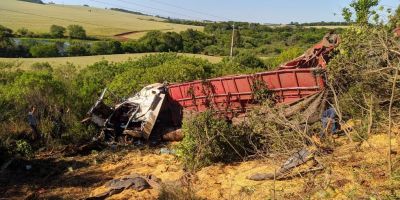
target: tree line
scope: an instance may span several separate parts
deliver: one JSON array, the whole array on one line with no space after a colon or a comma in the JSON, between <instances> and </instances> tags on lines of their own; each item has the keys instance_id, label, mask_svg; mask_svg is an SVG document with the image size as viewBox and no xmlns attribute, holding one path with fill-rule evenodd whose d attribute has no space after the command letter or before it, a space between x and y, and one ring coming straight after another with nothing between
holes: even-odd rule
<instances>
[{"instance_id":1,"label":"tree line","mask_svg":"<svg viewBox=\"0 0 400 200\"><path fill-rule=\"evenodd\" d=\"M191 29L186 30L179 33L173 32L150 31L144 36L136 40L131 40L122 42L111 39L101 40L87 36L85 29L81 26L77 25L71 25L67 27L52 25L48 33L38 35L24 28L19 29L15 33L10 29L0 25L0 43L0 57L46 57L100 55L106 54L129 53L158 52L168 52L199 53L209 55L225 56L229 55L232 32L232 24L229 22L220 22L218 23L208 23L204 28L204 32ZM319 29L315 28L289 27L271 27L253 23L237 23L234 38L234 54L238 55L246 52L262 56L276 56L289 49L296 48L304 50L317 42L330 30L323 28ZM40 40L35 37L56 39L58 40ZM19 42L15 42L15 38L20 38ZM338 33L343 30L337 29Z\"/></svg>"}]
</instances>

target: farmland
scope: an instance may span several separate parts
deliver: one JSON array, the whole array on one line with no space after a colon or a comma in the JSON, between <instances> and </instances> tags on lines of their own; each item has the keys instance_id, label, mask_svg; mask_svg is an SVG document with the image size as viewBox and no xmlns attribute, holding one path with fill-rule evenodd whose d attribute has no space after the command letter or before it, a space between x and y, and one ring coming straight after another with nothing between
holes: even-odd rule
<instances>
[{"instance_id":1,"label":"farmland","mask_svg":"<svg viewBox=\"0 0 400 200\"><path fill-rule=\"evenodd\" d=\"M0 62L11 62L16 63L19 67L19 69L29 69L32 64L42 62L48 62L51 66L56 67L63 64L71 63L82 68L95 63L102 60L106 60L112 62L120 62L125 61L130 59L134 60L147 55L154 54L158 53L138 53L136 54L118 54L108 55L88 56L66 57L41 58L0 58ZM181 54L188 57L192 57L203 58L213 63L217 63L223 59L221 57L201 55L199 54Z\"/></svg>"},{"instance_id":2,"label":"farmland","mask_svg":"<svg viewBox=\"0 0 400 200\"><path fill-rule=\"evenodd\" d=\"M83 6L60 5L54 4L44 5L12 0L1 0L0 3L0 24L11 28L15 31L20 28L26 28L32 31L41 33L48 32L51 25L55 24L63 26L67 26L71 24L77 24L85 27L88 35L103 37L110 37L114 35L126 32L135 31L144 32L152 30L157 30L179 32L191 28L198 30L202 30L202 27L167 23L163 22L163 19L149 16L139 15L115 11ZM137 37L134 33L130 38L134 38Z\"/></svg>"}]
</instances>

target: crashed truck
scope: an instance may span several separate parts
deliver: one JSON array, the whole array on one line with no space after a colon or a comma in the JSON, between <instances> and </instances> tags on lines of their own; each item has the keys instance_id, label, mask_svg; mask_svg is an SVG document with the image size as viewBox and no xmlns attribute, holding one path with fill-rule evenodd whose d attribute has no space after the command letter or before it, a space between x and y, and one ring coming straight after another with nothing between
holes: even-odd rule
<instances>
[{"instance_id":1,"label":"crashed truck","mask_svg":"<svg viewBox=\"0 0 400 200\"><path fill-rule=\"evenodd\" d=\"M290 115L301 111L305 113L304 118L310 121L317 121L320 115L315 113L323 111L323 98L325 94L326 81L326 68L334 49L339 43L339 37L335 34L326 34L321 42L309 49L302 55L295 59L279 66L278 70L252 74L227 76L189 82L167 84L155 83L147 86L130 98L114 106L107 106L104 101L107 90L105 89L95 104L87 114L91 122L102 128L103 135L123 138L127 143L138 139L151 140L158 140L163 138L167 140L178 140L182 138L174 138L162 137L171 132L180 128L184 113L189 112L201 112L211 109L230 119L247 111L257 105L255 98L256 90L266 89L272 93L273 100L279 105L285 105L289 108L286 114Z\"/></svg>"}]
</instances>

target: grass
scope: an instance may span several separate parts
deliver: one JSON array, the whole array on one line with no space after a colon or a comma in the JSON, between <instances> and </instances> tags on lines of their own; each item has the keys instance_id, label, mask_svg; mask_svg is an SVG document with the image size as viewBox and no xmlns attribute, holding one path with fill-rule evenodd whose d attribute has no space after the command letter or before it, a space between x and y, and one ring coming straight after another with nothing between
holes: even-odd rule
<instances>
[{"instance_id":1,"label":"grass","mask_svg":"<svg viewBox=\"0 0 400 200\"><path fill-rule=\"evenodd\" d=\"M54 24L63 26L67 26L71 24L78 24L83 26L90 36L108 37L125 32L136 31L142 32L152 30L173 31L177 32L191 28L200 30L204 27L175 24L163 22L164 20L159 18L148 16L138 15L116 11L109 10L91 7L52 4L46 5L36 4L13 0L0 0L0 24L10 28L15 31L23 27L28 29L31 31L41 33L49 32L50 26ZM126 37L135 38L142 34L132 34Z\"/></svg>"},{"instance_id":2,"label":"grass","mask_svg":"<svg viewBox=\"0 0 400 200\"><path fill-rule=\"evenodd\" d=\"M44 58L0 58L0 62L16 62L20 64L19 68L24 69L29 69L33 63L40 62L48 62L51 66L56 67L62 64L66 64L67 62L72 63L82 68L86 66L102 60L106 60L114 62L120 62L125 61L129 59L137 59L145 55L152 54L150 53L138 53L136 54L120 54L106 55L90 56L70 57L66 57ZM213 63L217 63L223 59L221 57L209 56L197 54L181 54L183 55L197 57L205 59Z\"/></svg>"}]
</instances>

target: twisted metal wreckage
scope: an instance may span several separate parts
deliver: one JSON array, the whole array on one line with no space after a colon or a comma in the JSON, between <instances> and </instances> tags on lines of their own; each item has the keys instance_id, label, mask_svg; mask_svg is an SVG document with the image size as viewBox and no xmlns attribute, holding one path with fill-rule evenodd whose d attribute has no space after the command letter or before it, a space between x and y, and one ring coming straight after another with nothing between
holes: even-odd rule
<instances>
[{"instance_id":1,"label":"twisted metal wreckage","mask_svg":"<svg viewBox=\"0 0 400 200\"><path fill-rule=\"evenodd\" d=\"M104 102L106 88L88 114L92 122L102 128L104 134L112 138L122 136L127 143L137 139L151 140L163 138L165 140L178 140L183 137L167 137L170 131L179 129L181 125L184 111L202 112L208 109L213 109L230 119L239 113L244 113L256 105L255 92L261 89L266 89L272 92L272 96L278 105L286 105L285 115L291 115L301 112L307 122L314 122L320 120L320 113L324 108L326 68L330 58L330 54L340 41L337 34L326 34L322 41L312 47L299 57L280 66L278 70L246 75L227 76L184 83L166 84L155 83L145 87L139 92L121 103L114 106L107 106Z\"/></svg>"}]
</instances>

